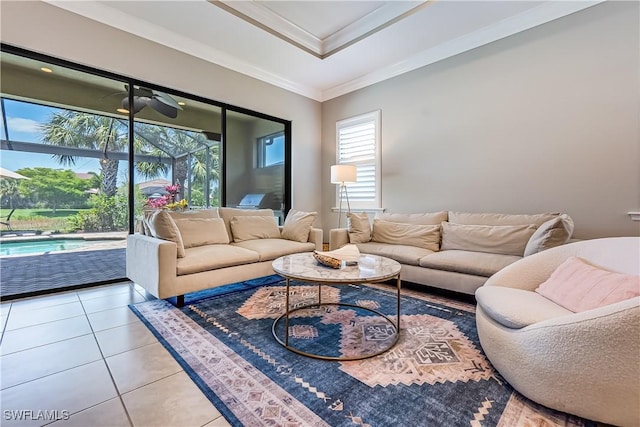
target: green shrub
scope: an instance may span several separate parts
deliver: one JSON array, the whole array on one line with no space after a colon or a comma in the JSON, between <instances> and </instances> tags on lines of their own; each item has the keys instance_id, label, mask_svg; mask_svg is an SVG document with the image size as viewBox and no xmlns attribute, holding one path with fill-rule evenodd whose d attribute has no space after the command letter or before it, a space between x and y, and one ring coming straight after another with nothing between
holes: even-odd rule
<instances>
[{"instance_id":1,"label":"green shrub","mask_svg":"<svg viewBox=\"0 0 640 427\"><path fill-rule=\"evenodd\" d=\"M124 231L128 230L128 202L127 197L119 194L113 196L109 196L102 194L91 196L90 201L91 208L85 211L82 211L68 219L67 224L69 231L93 231L97 232L116 231Z\"/></svg>"}]
</instances>

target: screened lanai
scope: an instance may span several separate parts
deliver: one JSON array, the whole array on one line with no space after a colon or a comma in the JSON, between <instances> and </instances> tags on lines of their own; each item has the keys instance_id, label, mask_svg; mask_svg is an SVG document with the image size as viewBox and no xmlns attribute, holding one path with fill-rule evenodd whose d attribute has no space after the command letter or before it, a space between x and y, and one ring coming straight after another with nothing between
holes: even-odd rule
<instances>
[{"instance_id":1,"label":"screened lanai","mask_svg":"<svg viewBox=\"0 0 640 427\"><path fill-rule=\"evenodd\" d=\"M290 123L179 92L4 46L0 62L1 84L0 113L0 166L26 177L20 180L0 179L0 215L3 223L0 230L1 298L5 299L15 295L34 295L42 291L33 284L40 283L45 287L69 288L125 279L124 247L126 235L133 232L145 206L156 208L168 194L166 187L178 185L172 201L185 200L180 206L191 209L239 205L246 195L269 193L274 211L282 219L290 203L287 189L290 185L286 152L290 149ZM73 266L65 277L55 265Z\"/></svg>"}]
</instances>

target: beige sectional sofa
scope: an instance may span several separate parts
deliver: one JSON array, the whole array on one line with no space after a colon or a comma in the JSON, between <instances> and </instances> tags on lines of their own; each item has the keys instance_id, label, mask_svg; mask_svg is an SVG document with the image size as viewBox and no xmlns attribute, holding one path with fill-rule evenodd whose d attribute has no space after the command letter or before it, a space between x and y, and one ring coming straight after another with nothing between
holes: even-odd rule
<instances>
[{"instance_id":1,"label":"beige sectional sofa","mask_svg":"<svg viewBox=\"0 0 640 427\"><path fill-rule=\"evenodd\" d=\"M273 211L269 209L247 210L221 207L223 208L196 211L176 212L160 210L146 212L140 228L140 232L127 237L126 262L127 277L158 298L178 297L177 304L183 304L185 294L205 289L274 274L270 264L275 258L289 254L322 250L322 230L311 227L317 214L291 210L282 227L277 226Z\"/></svg>"},{"instance_id":2,"label":"beige sectional sofa","mask_svg":"<svg viewBox=\"0 0 640 427\"><path fill-rule=\"evenodd\" d=\"M348 213L349 228L331 229L329 238L331 251L350 243L356 244L361 252L389 257L402 264L401 280L473 295L488 278L501 269L526 256L568 242L573 231L573 222L568 215L559 213L523 214L475 213L443 211L432 213L403 214L389 213L378 214L371 222L365 213Z\"/></svg>"}]
</instances>

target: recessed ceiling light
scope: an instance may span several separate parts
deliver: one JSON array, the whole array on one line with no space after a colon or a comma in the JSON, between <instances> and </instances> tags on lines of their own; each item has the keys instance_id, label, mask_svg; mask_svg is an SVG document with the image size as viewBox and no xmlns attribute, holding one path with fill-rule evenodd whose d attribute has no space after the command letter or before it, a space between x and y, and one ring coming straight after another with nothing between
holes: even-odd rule
<instances>
[{"instance_id":1,"label":"recessed ceiling light","mask_svg":"<svg viewBox=\"0 0 640 427\"><path fill-rule=\"evenodd\" d=\"M183 106L187 105L186 104L185 102L181 101L180 102L179 100L178 105Z\"/></svg>"},{"instance_id":2,"label":"recessed ceiling light","mask_svg":"<svg viewBox=\"0 0 640 427\"><path fill-rule=\"evenodd\" d=\"M122 108L118 108L116 111L120 113L127 114L129 114L129 110Z\"/></svg>"},{"instance_id":3,"label":"recessed ceiling light","mask_svg":"<svg viewBox=\"0 0 640 427\"><path fill-rule=\"evenodd\" d=\"M47 67L41 67L40 70L47 73L52 73L53 71L53 70Z\"/></svg>"}]
</instances>

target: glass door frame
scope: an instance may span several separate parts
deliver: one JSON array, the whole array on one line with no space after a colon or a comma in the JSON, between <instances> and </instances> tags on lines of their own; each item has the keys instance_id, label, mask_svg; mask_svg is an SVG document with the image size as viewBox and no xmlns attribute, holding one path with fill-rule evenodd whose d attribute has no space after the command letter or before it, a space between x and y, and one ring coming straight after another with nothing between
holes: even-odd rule
<instances>
[{"instance_id":1,"label":"glass door frame","mask_svg":"<svg viewBox=\"0 0 640 427\"><path fill-rule=\"evenodd\" d=\"M226 137L227 111L237 112L255 117L280 123L284 126L284 134L285 138L284 147L285 153L283 208L284 216L291 208L291 192L292 176L291 172L292 130L292 122L287 120L245 108L221 102L200 96L158 85L153 83L84 65L28 50L4 43L0 43L0 52L7 53L49 63L55 65L77 71L124 82L129 85L128 96L129 105L134 105L134 86L141 86L197 101L221 108L221 151L220 155L221 171L220 200L220 206L226 206ZM128 116L129 126L128 172L129 176L128 184L129 234L133 234L135 225L134 175L134 159L135 151L133 146L135 119L133 109L131 109Z\"/></svg>"}]
</instances>

